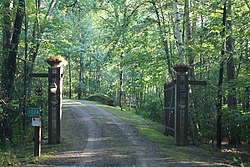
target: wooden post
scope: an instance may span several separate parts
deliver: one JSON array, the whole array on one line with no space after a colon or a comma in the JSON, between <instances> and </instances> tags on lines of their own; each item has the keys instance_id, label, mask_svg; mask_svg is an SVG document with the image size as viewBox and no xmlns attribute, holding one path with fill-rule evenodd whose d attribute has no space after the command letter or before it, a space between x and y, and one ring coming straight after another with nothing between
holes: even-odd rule
<instances>
[{"instance_id":1,"label":"wooden post","mask_svg":"<svg viewBox=\"0 0 250 167\"><path fill-rule=\"evenodd\" d=\"M188 144L188 85L207 85L206 81L189 81L188 78L188 73L189 67L186 65L181 64L173 67L176 72L175 80L172 81L167 84L166 82L164 85L164 108L165 120L164 118L165 124L165 133L167 134L175 137L175 143L178 145L183 145L183 146Z\"/></svg>"},{"instance_id":2,"label":"wooden post","mask_svg":"<svg viewBox=\"0 0 250 167\"><path fill-rule=\"evenodd\" d=\"M34 156L40 156L41 152L41 116L33 116L32 119L32 125L34 128Z\"/></svg>"},{"instance_id":3,"label":"wooden post","mask_svg":"<svg viewBox=\"0 0 250 167\"><path fill-rule=\"evenodd\" d=\"M174 69L176 72L176 76L175 95L175 140L177 145L183 145L183 146L188 144L188 82L188 72L189 68L190 67L181 65L182 66L178 66L174 67Z\"/></svg>"},{"instance_id":4,"label":"wooden post","mask_svg":"<svg viewBox=\"0 0 250 167\"><path fill-rule=\"evenodd\" d=\"M34 156L40 156L41 152L41 127L39 126L35 126L34 128L35 132L34 141Z\"/></svg>"},{"instance_id":5,"label":"wooden post","mask_svg":"<svg viewBox=\"0 0 250 167\"><path fill-rule=\"evenodd\" d=\"M48 139L48 143L51 144L59 144L60 142L60 133L61 121L62 109L61 111L62 105L62 67L50 67L49 70L49 75L48 79L49 85L48 90L49 88L48 95Z\"/></svg>"}]
</instances>

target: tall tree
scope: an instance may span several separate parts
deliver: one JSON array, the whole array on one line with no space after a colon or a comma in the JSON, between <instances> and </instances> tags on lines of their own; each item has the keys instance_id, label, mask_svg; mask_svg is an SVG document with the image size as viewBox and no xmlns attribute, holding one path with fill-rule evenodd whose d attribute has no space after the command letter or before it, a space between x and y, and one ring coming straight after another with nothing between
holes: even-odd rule
<instances>
[{"instance_id":1,"label":"tall tree","mask_svg":"<svg viewBox=\"0 0 250 167\"><path fill-rule=\"evenodd\" d=\"M4 95L3 96L7 103L9 103L13 100L14 96L14 84L17 65L16 58L17 58L19 41L21 32L23 19L24 17L24 13L25 7L24 0L19 0L14 20L12 19L13 1L4 1L4 5L6 10L4 19L4 23L6 23L5 29L3 30L4 38L3 37L4 43L3 47L4 55L5 59L4 59L2 67L1 86L4 91ZM4 142L4 137L3 133L5 133L6 137L12 140L12 124L10 120L10 112L14 112L13 111L11 107L8 107L4 108L7 115L7 117L3 123L2 122L0 129L4 128L6 129L0 134L2 142L3 140Z\"/></svg>"},{"instance_id":2,"label":"tall tree","mask_svg":"<svg viewBox=\"0 0 250 167\"><path fill-rule=\"evenodd\" d=\"M177 41L177 46L179 55L180 63L182 64L186 64L186 59L184 53L184 48L182 36L182 32L180 26L180 17L179 15L178 0L175 0L173 3L173 7L175 22L176 35Z\"/></svg>"},{"instance_id":3,"label":"tall tree","mask_svg":"<svg viewBox=\"0 0 250 167\"><path fill-rule=\"evenodd\" d=\"M185 18L185 25L186 35L186 39L185 44L186 42L186 46L185 49L186 47L185 53L188 59L189 66L191 67L189 72L192 79L194 79L194 65L193 67L194 59L192 53L192 32L190 12L190 2L191 4L190 0L185 0L184 12Z\"/></svg>"},{"instance_id":4,"label":"tall tree","mask_svg":"<svg viewBox=\"0 0 250 167\"><path fill-rule=\"evenodd\" d=\"M2 67L2 89L6 90L4 96L7 99L12 100L13 96L14 85L14 81L16 69L16 59L19 40L20 32L21 34L21 29L23 14L23 5L24 7L23 1L19 1L18 7L17 11L15 15L13 13L13 8L14 2L12 1L4 1L4 5L6 10L4 20L4 24L5 24L3 32L3 45L4 61Z\"/></svg>"},{"instance_id":5,"label":"tall tree","mask_svg":"<svg viewBox=\"0 0 250 167\"><path fill-rule=\"evenodd\" d=\"M151 2L154 8L155 13L157 18L157 22L158 26L161 39L161 41L163 45L166 56L166 57L168 72L169 77L173 79L172 65L171 65L169 49L167 35L170 35L168 34L167 34L165 26L165 18L163 12L162 6L158 7L157 6L155 1L154 0ZM161 14L162 17L160 17L160 12Z\"/></svg>"},{"instance_id":6,"label":"tall tree","mask_svg":"<svg viewBox=\"0 0 250 167\"><path fill-rule=\"evenodd\" d=\"M229 92L227 97L228 109L230 110L234 110L237 108L236 89L234 85L235 77L235 70L234 51L233 33L232 26L232 2L231 0L227 0L225 6L226 4L227 12L226 29L228 30L228 34L226 38L226 50L228 55L227 62L227 80L229 85L228 90ZM237 141L236 133L237 129L234 124L232 124L230 130L230 139L229 143L235 145Z\"/></svg>"}]
</instances>

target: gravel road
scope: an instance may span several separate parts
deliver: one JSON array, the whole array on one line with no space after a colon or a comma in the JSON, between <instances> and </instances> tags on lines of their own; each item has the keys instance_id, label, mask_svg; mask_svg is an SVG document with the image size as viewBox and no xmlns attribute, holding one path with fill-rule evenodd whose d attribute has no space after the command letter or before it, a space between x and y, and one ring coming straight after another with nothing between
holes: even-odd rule
<instances>
[{"instance_id":1,"label":"gravel road","mask_svg":"<svg viewBox=\"0 0 250 167\"><path fill-rule=\"evenodd\" d=\"M183 167L188 166L210 166L209 164L184 162L177 162L168 157L157 148L157 146L139 134L133 126L108 112L89 102L83 101L64 101L64 107L68 108L69 112L64 113L62 125L64 129L70 129L67 135L68 140L72 141L69 148L65 147L65 151L53 155L49 160L43 162L43 166L53 166L84 167L148 167L179 166Z\"/></svg>"}]
</instances>

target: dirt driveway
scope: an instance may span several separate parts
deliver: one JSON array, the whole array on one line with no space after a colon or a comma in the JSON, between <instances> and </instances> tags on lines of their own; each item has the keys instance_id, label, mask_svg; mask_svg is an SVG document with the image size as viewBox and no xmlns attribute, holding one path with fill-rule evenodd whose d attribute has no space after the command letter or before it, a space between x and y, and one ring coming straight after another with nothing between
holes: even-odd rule
<instances>
[{"instance_id":1,"label":"dirt driveway","mask_svg":"<svg viewBox=\"0 0 250 167\"><path fill-rule=\"evenodd\" d=\"M157 147L157 146L139 134L133 126L108 112L89 102L81 101L64 101L64 107L68 108L69 111L65 112L63 116L62 128L68 144L65 145L64 151L55 154L47 161L43 162L43 166L59 166L104 167L143 167L184 166L210 166L209 164L199 163L183 162L175 161L165 155ZM63 138L62 143L65 142Z\"/></svg>"}]
</instances>

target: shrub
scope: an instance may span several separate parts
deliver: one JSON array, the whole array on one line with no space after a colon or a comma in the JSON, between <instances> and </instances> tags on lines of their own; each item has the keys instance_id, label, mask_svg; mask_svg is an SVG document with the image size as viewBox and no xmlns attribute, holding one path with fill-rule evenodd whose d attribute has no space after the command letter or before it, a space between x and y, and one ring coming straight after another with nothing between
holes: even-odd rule
<instances>
[{"instance_id":1,"label":"shrub","mask_svg":"<svg viewBox=\"0 0 250 167\"><path fill-rule=\"evenodd\" d=\"M93 101L97 101L107 105L113 106L114 104L114 100L110 97L108 95L102 94L98 93L100 94L93 94L88 97L87 100Z\"/></svg>"}]
</instances>

